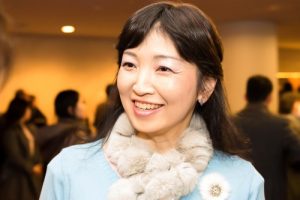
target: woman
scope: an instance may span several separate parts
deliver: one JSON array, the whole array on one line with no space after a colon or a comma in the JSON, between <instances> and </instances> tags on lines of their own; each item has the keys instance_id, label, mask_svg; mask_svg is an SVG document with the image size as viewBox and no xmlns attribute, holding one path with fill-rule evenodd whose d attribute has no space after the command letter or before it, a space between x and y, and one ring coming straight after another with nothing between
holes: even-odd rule
<instances>
[{"instance_id":1,"label":"woman","mask_svg":"<svg viewBox=\"0 0 300 200\"><path fill-rule=\"evenodd\" d=\"M5 155L4 163L2 163L1 174L1 188L0 186L1 199L18 200L38 199L38 198L42 183L42 167L38 149L35 140L34 134L32 129L25 124L31 118L31 110L30 103L22 99L16 98L11 101L8 109L4 115L4 121L1 128L1 141Z\"/></svg>"},{"instance_id":2,"label":"woman","mask_svg":"<svg viewBox=\"0 0 300 200\"><path fill-rule=\"evenodd\" d=\"M40 146L43 159L45 166L49 163L52 158L57 154L65 147L76 144L82 143L87 140L91 137L91 132L89 128L87 120L86 105L84 100L76 90L66 90L59 92L55 99L55 112L58 119L57 123L50 126L43 127L38 130L38 142Z\"/></svg>"},{"instance_id":3,"label":"woman","mask_svg":"<svg viewBox=\"0 0 300 200\"><path fill-rule=\"evenodd\" d=\"M41 199L61 199L158 200L185 199L193 200L230 199L238 200L245 199L264 199L263 190L263 180L250 163L237 156L239 152L239 141L229 120L226 111L225 100L222 87L222 78L223 74L221 65L222 57L221 41L211 21L197 8L186 4L156 3L148 6L138 11L127 21L119 38L119 42L117 46L119 69L116 82L119 93L119 99L115 103L114 108L101 133L105 139L99 141L103 146L99 151L99 143L95 143L72 147L63 151L50 163L42 191Z\"/></svg>"}]
</instances>

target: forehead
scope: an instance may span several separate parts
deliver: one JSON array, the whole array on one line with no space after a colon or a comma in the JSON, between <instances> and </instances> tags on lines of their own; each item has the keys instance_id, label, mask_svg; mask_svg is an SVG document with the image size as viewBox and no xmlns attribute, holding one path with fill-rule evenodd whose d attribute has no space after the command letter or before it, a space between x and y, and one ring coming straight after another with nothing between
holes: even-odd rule
<instances>
[{"instance_id":1,"label":"forehead","mask_svg":"<svg viewBox=\"0 0 300 200\"><path fill-rule=\"evenodd\" d=\"M179 58L180 58L180 56L176 48L174 43L169 35L162 30L159 26L155 25L149 32L145 37L144 39L137 47L130 49L125 50L125 52L128 51L134 51L137 53L149 53L167 55L173 56Z\"/></svg>"}]
</instances>

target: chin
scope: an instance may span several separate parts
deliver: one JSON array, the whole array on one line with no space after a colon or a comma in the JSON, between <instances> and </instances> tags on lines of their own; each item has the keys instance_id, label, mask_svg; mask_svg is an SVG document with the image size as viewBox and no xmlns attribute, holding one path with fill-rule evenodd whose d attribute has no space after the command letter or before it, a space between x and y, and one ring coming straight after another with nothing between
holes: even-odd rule
<instances>
[{"instance_id":1,"label":"chin","mask_svg":"<svg viewBox=\"0 0 300 200\"><path fill-rule=\"evenodd\" d=\"M154 123L152 123L145 121L147 122L142 123L138 122L133 122L133 126L136 131L139 132L151 135L157 135L154 133L159 132L159 129L160 131L158 124Z\"/></svg>"}]
</instances>

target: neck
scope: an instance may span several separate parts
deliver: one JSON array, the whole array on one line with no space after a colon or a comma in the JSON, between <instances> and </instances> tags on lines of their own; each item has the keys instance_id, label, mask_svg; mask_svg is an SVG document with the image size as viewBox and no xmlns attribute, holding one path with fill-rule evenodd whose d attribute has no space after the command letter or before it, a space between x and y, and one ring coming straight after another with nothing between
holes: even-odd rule
<instances>
[{"instance_id":1,"label":"neck","mask_svg":"<svg viewBox=\"0 0 300 200\"><path fill-rule=\"evenodd\" d=\"M168 128L157 133L150 133L136 132L136 136L149 147L152 151L160 153L164 153L172 149L176 148L177 145L179 140L180 140L184 133L184 130L189 126L190 120L191 119L187 120L179 126L176 126L172 128Z\"/></svg>"},{"instance_id":2,"label":"neck","mask_svg":"<svg viewBox=\"0 0 300 200\"><path fill-rule=\"evenodd\" d=\"M162 153L164 153L171 149L176 148L178 141L178 136L171 135L155 136L150 136L147 134L139 133L135 136L137 136L139 140L149 147L152 151Z\"/></svg>"}]
</instances>

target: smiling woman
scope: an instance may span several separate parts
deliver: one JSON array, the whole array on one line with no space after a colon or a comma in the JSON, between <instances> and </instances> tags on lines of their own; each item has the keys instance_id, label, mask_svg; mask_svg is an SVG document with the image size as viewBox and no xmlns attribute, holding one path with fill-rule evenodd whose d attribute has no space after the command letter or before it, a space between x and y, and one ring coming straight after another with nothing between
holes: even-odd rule
<instances>
[{"instance_id":1,"label":"smiling woman","mask_svg":"<svg viewBox=\"0 0 300 200\"><path fill-rule=\"evenodd\" d=\"M119 42L117 46L119 70L117 74L116 84L118 91L116 100L107 115L106 121L100 129L102 139L93 143L71 147L64 150L48 165L48 170L40 199L101 199L118 200L122 199L131 200L172 200L176 199L193 200L227 199L236 200L244 199L253 200L264 200L263 183L262 178L250 163L241 158L244 141L236 132L228 117L226 100L223 89L222 50L221 41L213 24L201 10L189 4L155 3L139 10L127 21L119 37Z\"/></svg>"},{"instance_id":2,"label":"smiling woman","mask_svg":"<svg viewBox=\"0 0 300 200\"><path fill-rule=\"evenodd\" d=\"M117 80L118 87L122 104L133 126L137 130L136 135L143 138L152 138L146 141L153 144L151 146L159 151L168 150L176 146L177 142L184 130L189 125L197 99L201 100L202 94L197 86L198 78L198 70L195 64L190 63L181 58L176 49L172 41L167 35L163 33L158 25L149 32L144 40L138 47L125 50L123 56ZM214 82L210 84L215 84L215 79L210 79Z\"/></svg>"}]
</instances>

